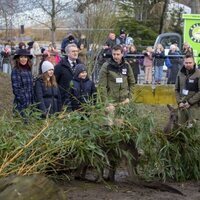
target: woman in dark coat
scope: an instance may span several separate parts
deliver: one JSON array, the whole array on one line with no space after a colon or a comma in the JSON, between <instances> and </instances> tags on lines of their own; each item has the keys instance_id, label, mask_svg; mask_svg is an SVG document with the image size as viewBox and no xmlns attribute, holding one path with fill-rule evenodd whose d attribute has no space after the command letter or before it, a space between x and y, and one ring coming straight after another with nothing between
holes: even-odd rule
<instances>
[{"instance_id":1,"label":"woman in dark coat","mask_svg":"<svg viewBox=\"0 0 200 200\"><path fill-rule=\"evenodd\" d=\"M53 114L57 112L61 111L61 98L59 89L57 85L54 73L54 67L52 63L48 61L44 61L41 67L42 73L35 83L35 99L38 104L38 108L42 111L42 117L45 117L49 115L47 114Z\"/></svg>"},{"instance_id":2,"label":"woman in dark coat","mask_svg":"<svg viewBox=\"0 0 200 200\"><path fill-rule=\"evenodd\" d=\"M170 51L169 51L168 55L170 55L172 56L168 58L170 58L171 67L169 68L168 69L168 79L167 84L175 84L177 75L179 70L179 68L182 62L181 61L180 56L179 58L180 53L178 51L176 46L172 44L170 47Z\"/></svg>"},{"instance_id":3,"label":"woman in dark coat","mask_svg":"<svg viewBox=\"0 0 200 200\"><path fill-rule=\"evenodd\" d=\"M11 74L12 88L14 96L14 111L16 111L20 113L20 115L24 117L24 109L28 108L29 105L33 104L33 80L31 72L31 65L32 67L31 61L32 55L25 49L21 49L17 51L17 55L16 53L13 58L15 61L15 65L13 69Z\"/></svg>"},{"instance_id":4,"label":"woman in dark coat","mask_svg":"<svg viewBox=\"0 0 200 200\"><path fill-rule=\"evenodd\" d=\"M136 54L134 55L138 54L137 50L135 46L136 45L132 45L129 47L129 51L127 55L127 61L130 65L133 71L136 84L138 81L138 76L140 73L139 63L139 59L135 56L133 55ZM129 58L129 54L131 54L130 56Z\"/></svg>"}]
</instances>

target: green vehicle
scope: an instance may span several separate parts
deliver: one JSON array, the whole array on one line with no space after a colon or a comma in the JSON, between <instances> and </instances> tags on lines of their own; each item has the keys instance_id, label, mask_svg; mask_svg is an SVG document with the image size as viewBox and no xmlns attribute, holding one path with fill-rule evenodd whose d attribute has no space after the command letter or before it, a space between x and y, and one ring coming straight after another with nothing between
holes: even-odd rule
<instances>
[{"instance_id":1,"label":"green vehicle","mask_svg":"<svg viewBox=\"0 0 200 200\"><path fill-rule=\"evenodd\" d=\"M161 43L164 47L166 51L166 55L168 53L170 45L171 45L175 40L177 44L180 50L181 50L184 42L187 42L192 47L195 58L196 63L200 69L200 14L183 14L182 17L184 20L184 24L183 39L182 36L180 34L176 33L164 33L159 35L156 40L154 46L159 43Z\"/></svg>"}]
</instances>

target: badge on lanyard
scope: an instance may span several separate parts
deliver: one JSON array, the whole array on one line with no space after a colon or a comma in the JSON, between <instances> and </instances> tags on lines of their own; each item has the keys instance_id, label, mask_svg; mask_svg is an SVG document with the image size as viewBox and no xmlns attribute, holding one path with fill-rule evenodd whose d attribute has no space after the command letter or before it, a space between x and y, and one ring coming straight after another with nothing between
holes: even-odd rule
<instances>
[{"instance_id":1,"label":"badge on lanyard","mask_svg":"<svg viewBox=\"0 0 200 200\"><path fill-rule=\"evenodd\" d=\"M121 78L116 78L116 83L123 83L123 79L120 77Z\"/></svg>"},{"instance_id":2,"label":"badge on lanyard","mask_svg":"<svg viewBox=\"0 0 200 200\"><path fill-rule=\"evenodd\" d=\"M182 94L187 96L189 91L185 89L183 89L182 92Z\"/></svg>"},{"instance_id":3,"label":"badge on lanyard","mask_svg":"<svg viewBox=\"0 0 200 200\"><path fill-rule=\"evenodd\" d=\"M194 80L193 79L189 79L189 83L194 83Z\"/></svg>"},{"instance_id":4,"label":"badge on lanyard","mask_svg":"<svg viewBox=\"0 0 200 200\"><path fill-rule=\"evenodd\" d=\"M122 74L125 75L127 74L127 68L122 68Z\"/></svg>"}]
</instances>

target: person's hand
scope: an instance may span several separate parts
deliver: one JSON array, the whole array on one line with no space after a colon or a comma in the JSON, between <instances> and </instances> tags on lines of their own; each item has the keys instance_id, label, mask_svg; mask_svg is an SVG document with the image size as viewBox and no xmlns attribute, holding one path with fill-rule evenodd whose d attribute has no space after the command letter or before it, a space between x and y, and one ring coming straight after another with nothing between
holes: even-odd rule
<instances>
[{"instance_id":1,"label":"person's hand","mask_svg":"<svg viewBox=\"0 0 200 200\"><path fill-rule=\"evenodd\" d=\"M183 102L179 103L179 108L182 108L187 109L191 106L190 105L188 102L182 103Z\"/></svg>"},{"instance_id":2,"label":"person's hand","mask_svg":"<svg viewBox=\"0 0 200 200\"><path fill-rule=\"evenodd\" d=\"M127 98L122 102L120 103L123 105L128 104L130 102L129 98Z\"/></svg>"},{"instance_id":3,"label":"person's hand","mask_svg":"<svg viewBox=\"0 0 200 200\"><path fill-rule=\"evenodd\" d=\"M113 104L109 104L106 108L106 112L111 113L109 112L114 112L115 110L115 106Z\"/></svg>"},{"instance_id":4,"label":"person's hand","mask_svg":"<svg viewBox=\"0 0 200 200\"><path fill-rule=\"evenodd\" d=\"M182 103L179 103L178 107L180 108L184 108L184 103L180 102Z\"/></svg>"},{"instance_id":5,"label":"person's hand","mask_svg":"<svg viewBox=\"0 0 200 200\"><path fill-rule=\"evenodd\" d=\"M187 101L184 105L184 106L187 110L190 106L190 105Z\"/></svg>"}]
</instances>

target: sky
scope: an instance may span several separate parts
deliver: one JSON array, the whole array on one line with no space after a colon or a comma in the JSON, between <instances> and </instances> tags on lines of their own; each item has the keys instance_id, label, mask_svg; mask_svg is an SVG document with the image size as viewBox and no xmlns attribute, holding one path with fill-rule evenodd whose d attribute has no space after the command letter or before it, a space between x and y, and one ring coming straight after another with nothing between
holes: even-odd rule
<instances>
[{"instance_id":1,"label":"sky","mask_svg":"<svg viewBox=\"0 0 200 200\"><path fill-rule=\"evenodd\" d=\"M42 22L45 22L48 18L49 17L45 17L45 15L43 11L39 8L37 8L31 9L31 1L27 0L20 0L23 2L30 2L28 3L27 4L27 8L24 9L27 11L16 14L14 14L11 18L13 22L13 25L11 26L18 28L21 26L19 25L24 25L25 27L29 27L33 25L33 24L37 24L36 20L35 22L29 19L28 16L35 16L35 19L37 19ZM171 1L171 5L169 7L171 10L174 7L180 8L180 7L184 8L185 12L187 13L191 13L191 9L189 7L182 4L176 3L172 0ZM66 1L72 2L74 1L66 0L61 0L64 2L68 2ZM70 4L73 5L73 3ZM37 16L39 17L36 17Z\"/></svg>"}]
</instances>

